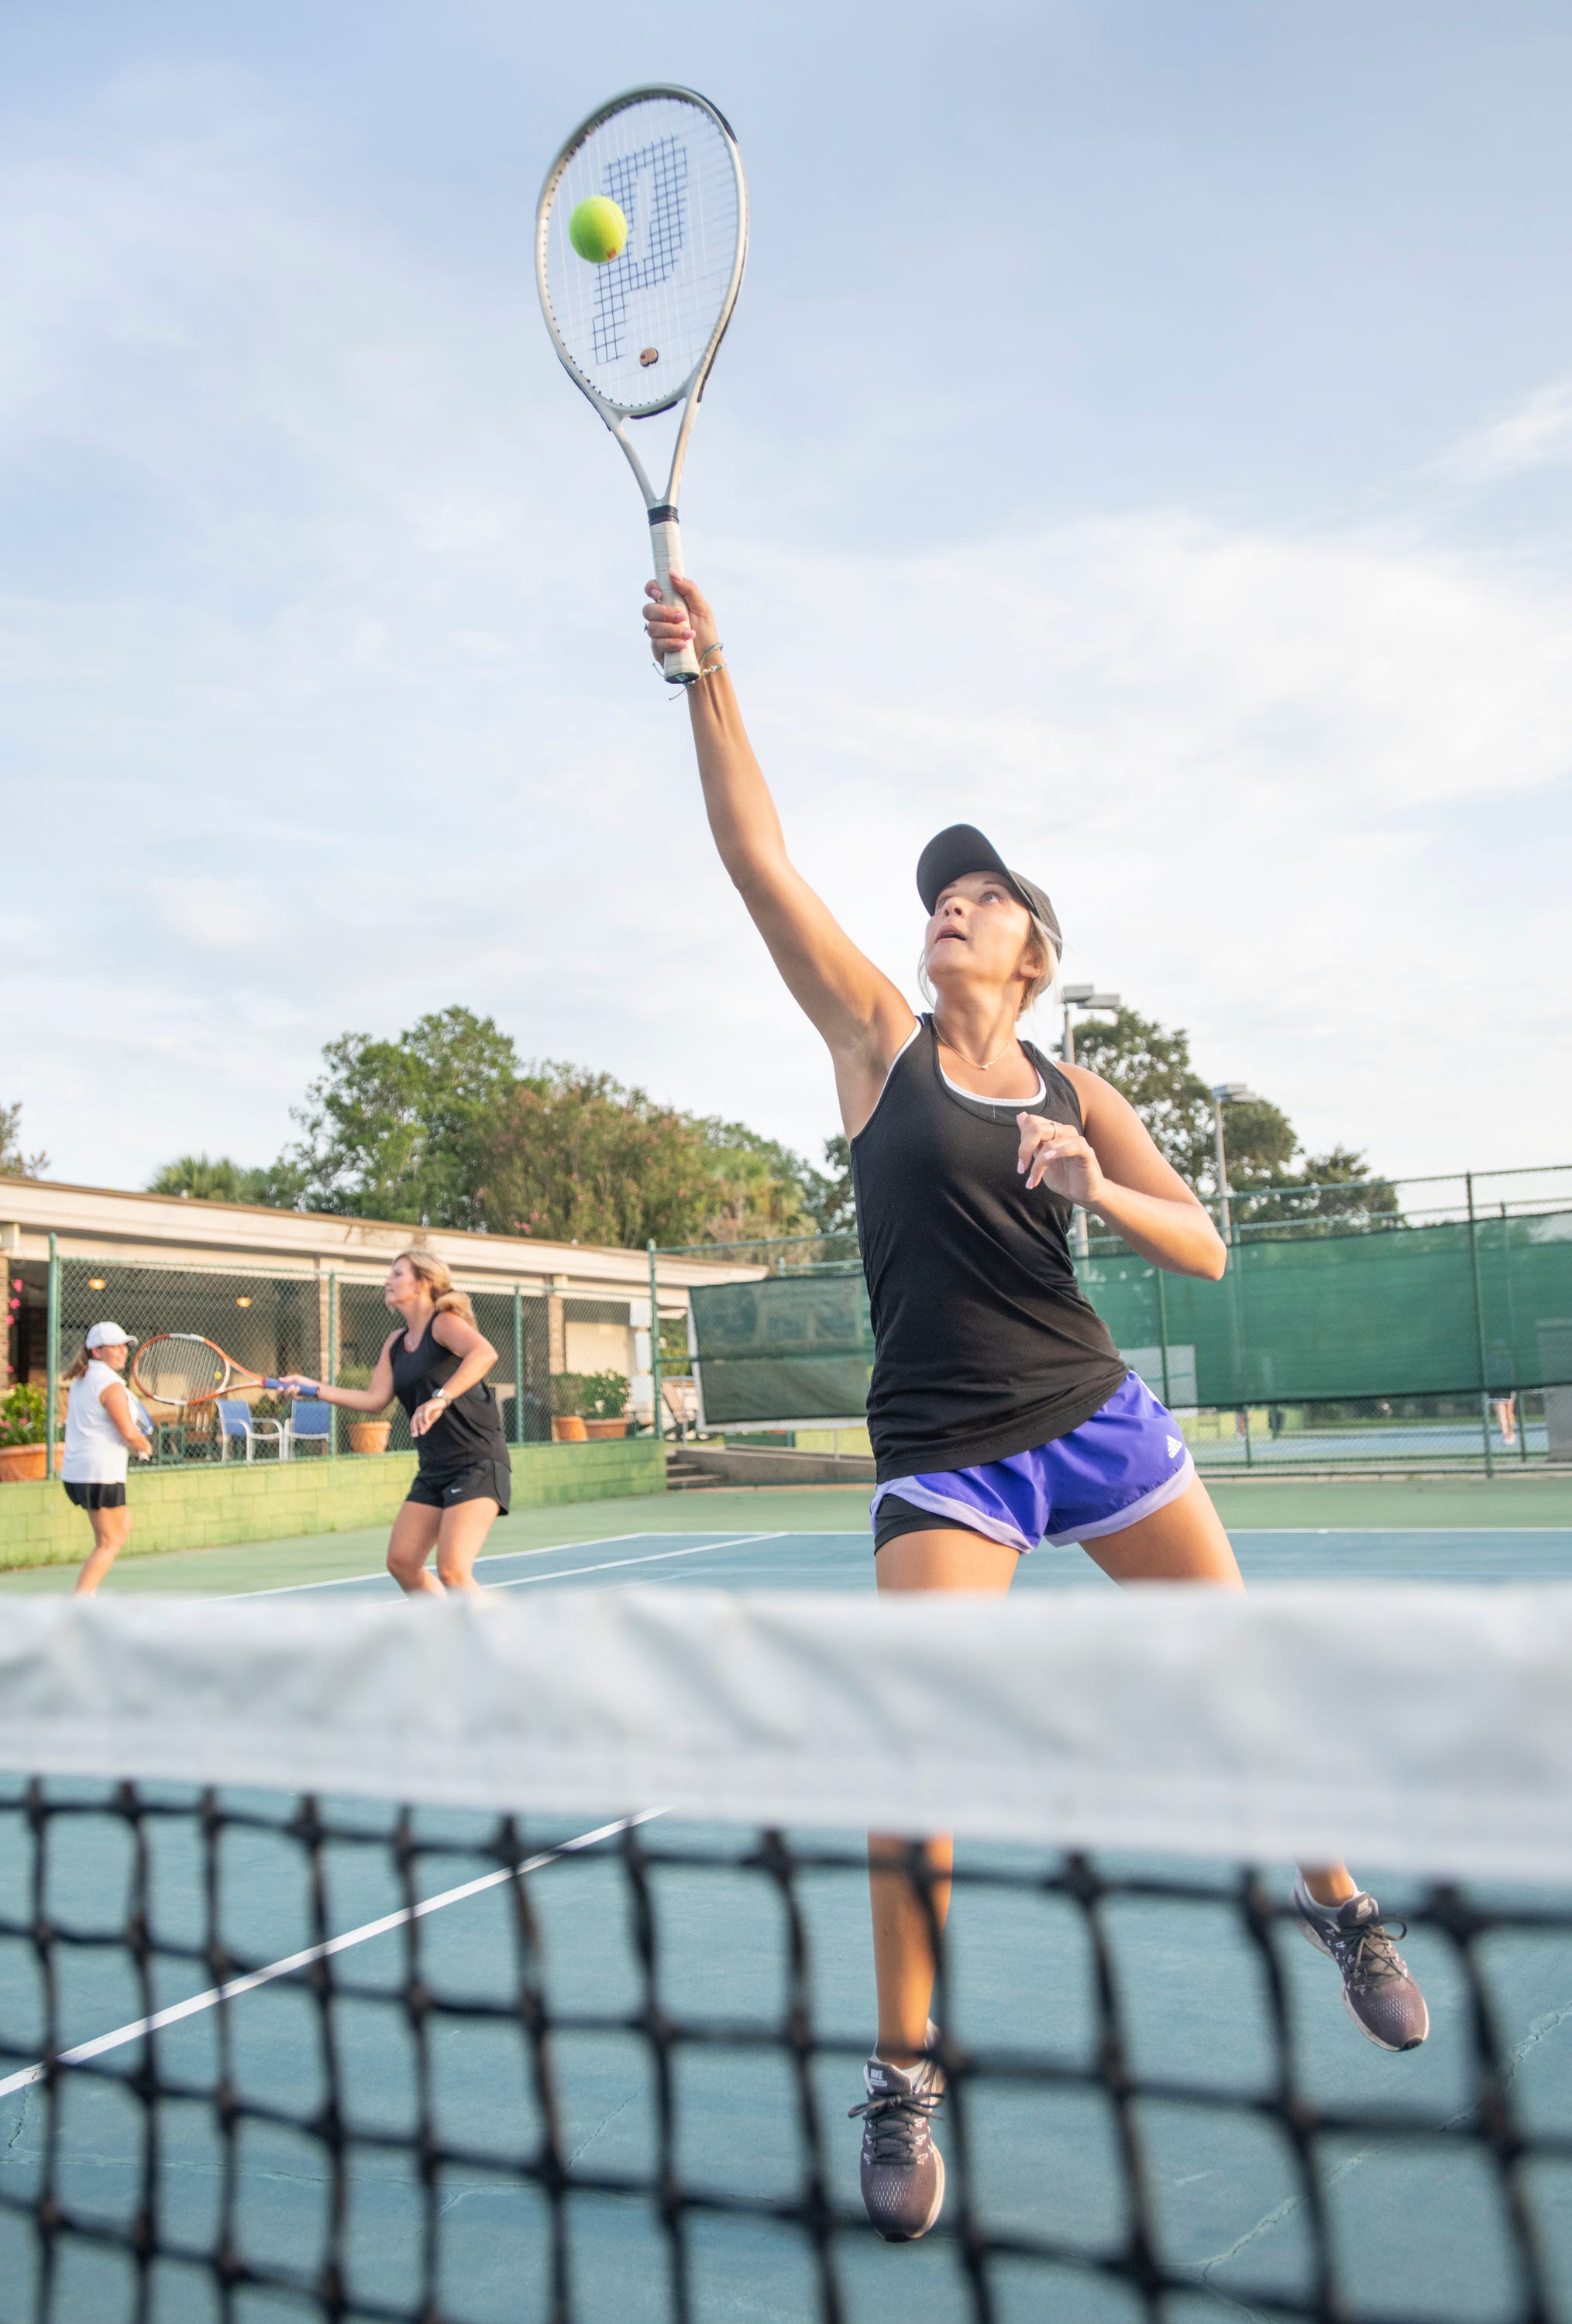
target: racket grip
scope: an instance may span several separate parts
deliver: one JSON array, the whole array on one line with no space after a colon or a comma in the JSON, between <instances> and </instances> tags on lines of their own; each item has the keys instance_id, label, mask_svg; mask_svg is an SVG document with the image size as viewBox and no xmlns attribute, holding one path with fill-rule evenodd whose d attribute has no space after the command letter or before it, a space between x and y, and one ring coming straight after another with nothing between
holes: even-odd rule
<instances>
[{"instance_id":1,"label":"racket grip","mask_svg":"<svg viewBox=\"0 0 1572 2324\"><path fill-rule=\"evenodd\" d=\"M265 1389L274 1390L282 1387L283 1383L281 1379L273 1378L264 1378L262 1384ZM319 1382L309 1382L297 1393L317 1397L319 1386Z\"/></svg>"},{"instance_id":2,"label":"racket grip","mask_svg":"<svg viewBox=\"0 0 1572 2324\"><path fill-rule=\"evenodd\" d=\"M680 604L681 601L670 585L672 574L684 575L680 534L675 505L659 504L650 510L650 526L658 584L665 604ZM690 685L699 678L698 661L691 643L664 657L664 676L669 684Z\"/></svg>"}]
</instances>

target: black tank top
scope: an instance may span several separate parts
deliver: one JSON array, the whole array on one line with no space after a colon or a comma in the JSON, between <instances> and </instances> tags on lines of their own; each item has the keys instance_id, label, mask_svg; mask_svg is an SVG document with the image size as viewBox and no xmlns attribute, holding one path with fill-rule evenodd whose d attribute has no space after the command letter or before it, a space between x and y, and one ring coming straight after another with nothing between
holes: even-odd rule
<instances>
[{"instance_id":1,"label":"black tank top","mask_svg":"<svg viewBox=\"0 0 1572 2324\"><path fill-rule=\"evenodd\" d=\"M1016 1166L1022 1110L1082 1128L1074 1086L1032 1044L1021 1045L1044 1084L1039 1100L991 1102L955 1089L943 1079L932 1019L927 1015L891 1070L872 1118L850 1145L857 1224L876 1346L866 1412L879 1481L998 1461L1070 1433L1101 1406L1128 1375L1106 1327L1080 1291L1067 1239L1074 1205L1040 1185L1029 1194Z\"/></svg>"},{"instance_id":2,"label":"black tank top","mask_svg":"<svg viewBox=\"0 0 1572 2324\"><path fill-rule=\"evenodd\" d=\"M421 1474L446 1474L482 1461L506 1462L508 1457L497 1399L490 1386L483 1381L464 1391L425 1434L415 1440ZM433 1316L413 1352L407 1349L405 1333L395 1335L390 1351L395 1394L411 1419L417 1407L447 1384L462 1360L435 1340Z\"/></svg>"}]
</instances>

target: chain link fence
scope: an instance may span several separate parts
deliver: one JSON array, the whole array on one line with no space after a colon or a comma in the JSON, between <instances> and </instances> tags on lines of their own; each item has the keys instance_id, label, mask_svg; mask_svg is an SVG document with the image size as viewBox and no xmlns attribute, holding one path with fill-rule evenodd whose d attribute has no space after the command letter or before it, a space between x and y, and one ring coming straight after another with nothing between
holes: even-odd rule
<instances>
[{"instance_id":1,"label":"chain link fence","mask_svg":"<svg viewBox=\"0 0 1572 2324\"><path fill-rule=\"evenodd\" d=\"M1198 1464L1209 1470L1486 1468L1572 1462L1572 1167L1418 1179L1235 1191L1208 1204L1231 1252L1221 1284L1165 1274L1078 1216L1073 1242L1081 1285L1128 1361L1179 1416ZM855 1237L841 1235L703 1246L706 1254L760 1270L752 1282L695 1288L689 1309L707 1427L738 1431L844 1428L860 1418L874 1349Z\"/></svg>"},{"instance_id":2,"label":"chain link fence","mask_svg":"<svg viewBox=\"0 0 1572 2324\"><path fill-rule=\"evenodd\" d=\"M69 1257L51 1259L45 1286L45 1364L46 1394L54 1419L51 1474L58 1473L64 1424L65 1376L93 1323L111 1317L139 1343L163 1333L192 1333L214 1343L246 1372L270 1378L297 1372L339 1387L365 1388L396 1318L385 1304L382 1278L333 1271L307 1275ZM151 1421L155 1462L161 1465L342 1456L412 1447L407 1416L396 1402L378 1416L318 1405L314 1410L276 1393L246 1388L217 1403L182 1409L138 1395ZM497 1350L498 1360L487 1377L501 1402L504 1434L512 1444L548 1441L551 1438L552 1298L543 1292L468 1288L478 1328ZM578 1307L598 1317L605 1304L556 1301L569 1322Z\"/></svg>"}]
</instances>

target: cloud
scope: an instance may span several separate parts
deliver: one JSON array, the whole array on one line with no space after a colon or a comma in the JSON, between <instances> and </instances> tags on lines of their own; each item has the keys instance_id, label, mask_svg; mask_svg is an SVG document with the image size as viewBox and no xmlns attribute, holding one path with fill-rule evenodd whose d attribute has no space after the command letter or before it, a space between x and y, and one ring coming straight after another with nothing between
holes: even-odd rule
<instances>
[{"instance_id":1,"label":"cloud","mask_svg":"<svg viewBox=\"0 0 1572 2324\"><path fill-rule=\"evenodd\" d=\"M264 944L279 925L275 904L251 882L205 878L158 881L153 885L166 927L200 948L226 952L244 951Z\"/></svg>"},{"instance_id":2,"label":"cloud","mask_svg":"<svg viewBox=\"0 0 1572 2324\"><path fill-rule=\"evenodd\" d=\"M1442 456L1438 467L1460 482L1485 486L1543 466L1572 464L1572 380L1562 380L1538 390L1515 412L1464 438Z\"/></svg>"},{"instance_id":3,"label":"cloud","mask_svg":"<svg viewBox=\"0 0 1572 2324\"><path fill-rule=\"evenodd\" d=\"M645 527L620 460L563 379L532 308L526 267L495 281L398 238L316 187L287 134L229 90L145 89L65 162L0 170L0 211L20 223L0 290L0 491L27 503L27 522L0 527L0 683L14 798L7 848L33 929L12 987L13 1095L69 1173L101 1169L106 1104L129 1183L182 1146L262 1159L277 1149L323 1042L349 1026L388 1032L453 1000L497 1015L526 1054L575 1057L812 1149L835 1120L828 1071L719 870L704 827L683 707L648 669L636 632ZM965 815L1048 881L1068 932L1067 966L1190 1028L1203 1069L1265 1089L1316 1141L1367 1143L1388 1168L1549 1158L1572 1149L1572 1091L1544 1062L1559 1024L1567 738L1572 736L1572 581L1407 525L1298 529L1161 505L1070 522L1026 500L1009 534L911 555L777 550L780 472L760 460L746 415L713 398L704 410L689 549L715 594L752 726L799 859L855 936L909 991L920 918L911 868L932 829Z\"/></svg>"}]
</instances>

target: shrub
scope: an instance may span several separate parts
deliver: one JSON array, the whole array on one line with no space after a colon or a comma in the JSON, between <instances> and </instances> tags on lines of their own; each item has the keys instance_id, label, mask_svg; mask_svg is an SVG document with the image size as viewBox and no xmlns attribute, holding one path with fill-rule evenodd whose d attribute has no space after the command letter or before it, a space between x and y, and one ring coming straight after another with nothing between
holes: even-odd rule
<instances>
[{"instance_id":1,"label":"shrub","mask_svg":"<svg viewBox=\"0 0 1572 2324\"><path fill-rule=\"evenodd\" d=\"M0 1447L32 1445L45 1440L45 1398L43 1391L34 1387L18 1382L0 1400Z\"/></svg>"},{"instance_id":2,"label":"shrub","mask_svg":"<svg viewBox=\"0 0 1572 2324\"><path fill-rule=\"evenodd\" d=\"M554 1416L621 1417L627 1409L630 1385L625 1376L615 1370L591 1374L567 1372L552 1374L550 1380L550 1407Z\"/></svg>"}]
</instances>

